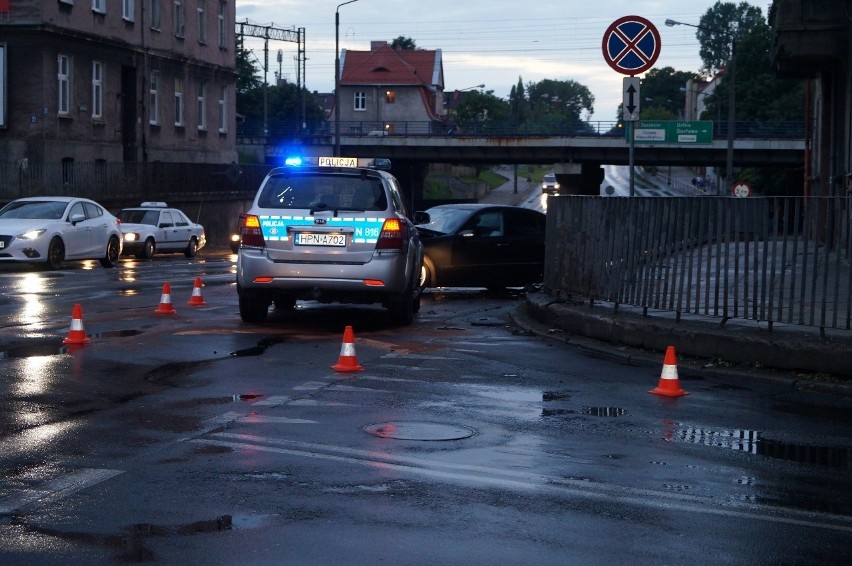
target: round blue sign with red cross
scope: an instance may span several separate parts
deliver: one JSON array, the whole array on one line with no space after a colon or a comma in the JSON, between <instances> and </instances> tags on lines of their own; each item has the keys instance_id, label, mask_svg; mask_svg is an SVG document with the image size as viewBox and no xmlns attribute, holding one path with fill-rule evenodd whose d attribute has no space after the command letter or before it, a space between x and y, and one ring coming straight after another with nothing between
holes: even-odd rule
<instances>
[{"instance_id":1,"label":"round blue sign with red cross","mask_svg":"<svg viewBox=\"0 0 852 566\"><path fill-rule=\"evenodd\" d=\"M661 41L659 33L655 26L648 20L639 16L625 16L615 21L607 28L602 41L602 48L604 59L613 70L626 75L635 75L643 73L652 67L659 56L661 48Z\"/></svg>"}]
</instances>

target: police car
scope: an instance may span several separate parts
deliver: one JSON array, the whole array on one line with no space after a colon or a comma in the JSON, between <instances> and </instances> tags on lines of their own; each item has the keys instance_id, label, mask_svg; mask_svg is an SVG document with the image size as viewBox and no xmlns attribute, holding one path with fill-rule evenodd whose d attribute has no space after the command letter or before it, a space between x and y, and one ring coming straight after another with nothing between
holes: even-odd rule
<instances>
[{"instance_id":1,"label":"police car","mask_svg":"<svg viewBox=\"0 0 852 566\"><path fill-rule=\"evenodd\" d=\"M241 235L237 258L237 290L242 321L255 323L264 321L272 304L278 309L293 309L297 300L361 304L383 304L395 324L410 324L420 305L419 279L423 256L423 248L405 205L397 179L389 173L390 160L346 157L320 157L309 159L290 159L285 166L271 170L262 183L249 210L240 218Z\"/></svg>"},{"instance_id":2,"label":"police car","mask_svg":"<svg viewBox=\"0 0 852 566\"><path fill-rule=\"evenodd\" d=\"M144 202L138 207L121 209L117 215L121 223L120 227L123 237L123 245L124 253L133 254L140 258L149 259L156 253L181 253L190 258L195 256L199 250L206 245L206 235L202 225L191 221L181 210L168 207L166 202Z\"/></svg>"}]
</instances>

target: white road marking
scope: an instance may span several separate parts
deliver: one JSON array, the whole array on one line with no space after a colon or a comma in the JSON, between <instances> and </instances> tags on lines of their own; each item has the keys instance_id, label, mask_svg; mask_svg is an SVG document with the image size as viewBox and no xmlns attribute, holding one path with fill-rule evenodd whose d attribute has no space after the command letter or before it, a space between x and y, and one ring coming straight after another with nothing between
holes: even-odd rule
<instances>
[{"instance_id":1,"label":"white road marking","mask_svg":"<svg viewBox=\"0 0 852 566\"><path fill-rule=\"evenodd\" d=\"M321 389L330 385L330 382L321 382L315 381L313 382L306 382L299 385L293 387L292 389L296 391L313 390Z\"/></svg>"},{"instance_id":2,"label":"white road marking","mask_svg":"<svg viewBox=\"0 0 852 566\"><path fill-rule=\"evenodd\" d=\"M26 489L0 502L0 515L8 514L34 503L51 503L69 496L88 487L95 485L122 473L121 470L83 468L47 481L43 487Z\"/></svg>"},{"instance_id":3,"label":"white road marking","mask_svg":"<svg viewBox=\"0 0 852 566\"><path fill-rule=\"evenodd\" d=\"M782 508L763 504L731 502L719 503L705 497L554 477L520 471L450 463L422 458L394 455L343 447L232 433L218 433L209 438L195 438L193 442L264 451L281 454L336 461L374 468L391 469L399 472L426 476L437 480L484 485L516 490L550 492L560 495L606 502L610 504L625 504L688 513L697 513L810 527L847 532L852 532L852 517Z\"/></svg>"},{"instance_id":4,"label":"white road marking","mask_svg":"<svg viewBox=\"0 0 852 566\"><path fill-rule=\"evenodd\" d=\"M252 406L275 406L280 405L285 403L291 399L289 396L270 396L266 398L251 403Z\"/></svg>"},{"instance_id":5,"label":"white road marking","mask_svg":"<svg viewBox=\"0 0 852 566\"><path fill-rule=\"evenodd\" d=\"M236 422L247 424L314 424L318 424L318 421L305 419L296 419L284 417L257 415L248 415L236 419Z\"/></svg>"}]
</instances>

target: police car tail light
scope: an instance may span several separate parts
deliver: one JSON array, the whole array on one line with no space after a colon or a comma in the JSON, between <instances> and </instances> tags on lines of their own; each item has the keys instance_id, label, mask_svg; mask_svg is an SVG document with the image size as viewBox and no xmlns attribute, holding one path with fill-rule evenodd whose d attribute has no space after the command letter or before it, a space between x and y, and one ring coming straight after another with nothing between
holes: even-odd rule
<instances>
[{"instance_id":1,"label":"police car tail light","mask_svg":"<svg viewBox=\"0 0 852 566\"><path fill-rule=\"evenodd\" d=\"M382 229L380 233L376 247L377 250L402 250L405 233L405 228L402 222L396 218L389 218L384 221Z\"/></svg>"},{"instance_id":2,"label":"police car tail light","mask_svg":"<svg viewBox=\"0 0 852 566\"><path fill-rule=\"evenodd\" d=\"M241 233L241 241L243 246L263 247L265 243L260 226L259 218L255 215L245 215L242 220Z\"/></svg>"}]
</instances>

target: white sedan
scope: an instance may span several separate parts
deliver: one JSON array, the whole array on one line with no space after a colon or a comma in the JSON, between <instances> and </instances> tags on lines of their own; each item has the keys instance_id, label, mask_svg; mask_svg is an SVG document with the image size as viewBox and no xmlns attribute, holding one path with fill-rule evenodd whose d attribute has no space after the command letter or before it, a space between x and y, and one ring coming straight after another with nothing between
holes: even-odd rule
<instances>
[{"instance_id":1,"label":"white sedan","mask_svg":"<svg viewBox=\"0 0 852 566\"><path fill-rule=\"evenodd\" d=\"M48 269L59 269L65 260L98 259L103 267L113 267L118 261L121 251L121 234L118 220L101 205L89 199L59 196L55 197L31 197L14 200L0 210L0 262L20 262L41 264Z\"/></svg>"},{"instance_id":2,"label":"white sedan","mask_svg":"<svg viewBox=\"0 0 852 566\"><path fill-rule=\"evenodd\" d=\"M189 258L194 257L200 249L206 245L206 235L202 225L191 221L181 210L169 207L165 202L144 202L138 207L121 209L117 215L120 221L124 242L124 251L139 258L149 259L156 253L182 253Z\"/></svg>"}]
</instances>

